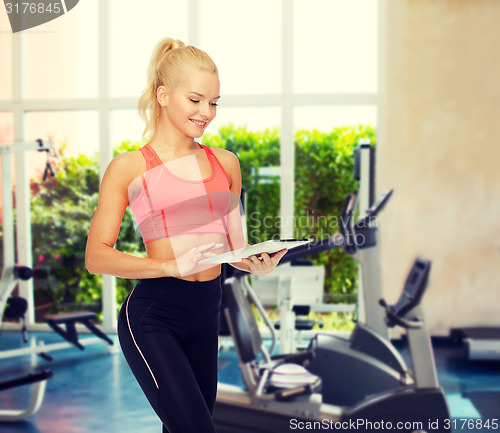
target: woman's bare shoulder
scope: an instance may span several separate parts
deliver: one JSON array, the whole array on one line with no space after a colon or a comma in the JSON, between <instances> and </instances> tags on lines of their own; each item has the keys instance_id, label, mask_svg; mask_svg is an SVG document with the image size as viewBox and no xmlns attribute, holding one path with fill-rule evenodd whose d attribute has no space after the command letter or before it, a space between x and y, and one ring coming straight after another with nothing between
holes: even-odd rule
<instances>
[{"instance_id":1,"label":"woman's bare shoulder","mask_svg":"<svg viewBox=\"0 0 500 433\"><path fill-rule=\"evenodd\" d=\"M113 158L108 166L106 170L106 175L115 179L121 179L126 186L136 178L146 171L146 163L142 154L139 150L135 151L131 151L125 152Z\"/></svg>"},{"instance_id":2,"label":"woman's bare shoulder","mask_svg":"<svg viewBox=\"0 0 500 433\"><path fill-rule=\"evenodd\" d=\"M220 148L212 147L211 148L211 149L215 155L223 165L227 164L229 166L227 167L232 167L239 168L239 161L236 155L232 152L228 150Z\"/></svg>"},{"instance_id":3,"label":"woman's bare shoulder","mask_svg":"<svg viewBox=\"0 0 500 433\"><path fill-rule=\"evenodd\" d=\"M212 148L214 154L219 161L229 178L231 186L232 191L238 191L238 195L241 187L241 171L239 161L235 154L225 149L216 148Z\"/></svg>"}]
</instances>

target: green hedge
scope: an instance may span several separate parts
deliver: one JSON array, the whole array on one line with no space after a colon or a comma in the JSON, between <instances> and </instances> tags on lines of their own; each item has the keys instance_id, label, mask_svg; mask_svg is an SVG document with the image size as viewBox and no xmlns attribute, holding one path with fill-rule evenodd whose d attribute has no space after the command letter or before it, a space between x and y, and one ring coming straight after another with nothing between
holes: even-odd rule
<instances>
[{"instance_id":1,"label":"green hedge","mask_svg":"<svg viewBox=\"0 0 500 433\"><path fill-rule=\"evenodd\" d=\"M37 177L31 180L32 198L31 203L34 265L50 268L51 278L35 281L35 293L38 303L52 303L52 311L59 311L72 305L77 308L83 304L87 308L92 305L99 311L101 299L101 277L89 274L85 269L84 257L87 234L98 200L99 167L97 155L89 156L65 157L63 152L57 167L55 178L45 183ZM338 220L346 195L356 187L353 177L353 150L359 139L368 139L374 144L376 132L369 126L337 128L328 133L316 131L298 131L295 136L295 216L297 237L310 236L324 237L338 231ZM235 153L240 160L243 184L246 190L246 204L249 239L251 243L279 236L279 222L280 186L278 177L263 178L259 173L260 167L275 167L280 165L280 144L279 131L275 129L253 132L245 128L228 125L220 129L218 134L205 135L203 141L206 145L225 148ZM333 250L312 258L327 269L326 291L336 302L355 301L356 263L340 250ZM134 255L145 256L141 238L135 233L131 213L127 209L117 243L117 249ZM118 302L122 301L135 284L135 280L117 279ZM138 149L143 143L122 142L115 150L115 155L126 151ZM264 221L273 221L268 227L264 227Z\"/></svg>"},{"instance_id":2,"label":"green hedge","mask_svg":"<svg viewBox=\"0 0 500 433\"><path fill-rule=\"evenodd\" d=\"M97 154L91 157L81 154L76 157L65 157L63 148L62 155L55 168L56 176L45 182L38 177L31 179L31 193L32 239L34 263L35 268L45 268L49 273L49 278L34 279L35 296L38 305L51 305L51 312L57 312L82 303L88 308L100 309L101 293L101 276L92 275L87 272L84 261L86 241L92 217L98 203L99 165Z\"/></svg>"},{"instance_id":3,"label":"green hedge","mask_svg":"<svg viewBox=\"0 0 500 433\"><path fill-rule=\"evenodd\" d=\"M302 130L295 133L295 237L311 237L315 239L323 238L339 231L339 220L347 194L351 193L357 185L353 178L353 152L359 141L363 139L375 144L376 131L370 126L336 128L328 133L317 131ZM247 225L250 243L276 238L280 232L280 186L279 178L259 178L259 168L280 166L280 143L279 132L276 128L255 133L229 125L220 129L218 135L206 135L203 142L210 146L226 148L239 156L242 174L242 183L246 190ZM357 263L340 250L335 249L310 258L315 264L325 266L325 291L327 301L352 303L356 301Z\"/></svg>"}]
</instances>

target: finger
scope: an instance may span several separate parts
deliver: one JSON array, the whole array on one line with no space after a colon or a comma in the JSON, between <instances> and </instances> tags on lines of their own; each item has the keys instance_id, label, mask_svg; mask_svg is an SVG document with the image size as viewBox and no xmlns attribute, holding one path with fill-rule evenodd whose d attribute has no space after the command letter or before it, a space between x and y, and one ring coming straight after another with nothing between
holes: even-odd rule
<instances>
[{"instance_id":1,"label":"finger","mask_svg":"<svg viewBox=\"0 0 500 433\"><path fill-rule=\"evenodd\" d=\"M260 264L260 260L255 256L253 256L246 258L242 259L242 262L246 264L252 269L254 269L257 264Z\"/></svg>"},{"instance_id":2,"label":"finger","mask_svg":"<svg viewBox=\"0 0 500 433\"><path fill-rule=\"evenodd\" d=\"M288 249L285 248L285 249L279 251L271 254L270 257L273 258L278 255L281 255L281 257L283 256L280 254L284 254L283 255L287 252L288 252Z\"/></svg>"},{"instance_id":3,"label":"finger","mask_svg":"<svg viewBox=\"0 0 500 433\"><path fill-rule=\"evenodd\" d=\"M261 256L258 256L254 255L249 258L253 261L254 264L259 265L262 263L262 259Z\"/></svg>"},{"instance_id":4,"label":"finger","mask_svg":"<svg viewBox=\"0 0 500 433\"><path fill-rule=\"evenodd\" d=\"M281 258L288 252L288 249L284 249L284 250L279 251L277 254L278 257Z\"/></svg>"},{"instance_id":5,"label":"finger","mask_svg":"<svg viewBox=\"0 0 500 433\"><path fill-rule=\"evenodd\" d=\"M182 255L192 256L196 255L198 252L198 248L194 247L191 248Z\"/></svg>"},{"instance_id":6,"label":"finger","mask_svg":"<svg viewBox=\"0 0 500 433\"><path fill-rule=\"evenodd\" d=\"M210 242L212 243L205 244L194 248L201 252L207 250L212 249L215 244L215 242Z\"/></svg>"},{"instance_id":7,"label":"finger","mask_svg":"<svg viewBox=\"0 0 500 433\"><path fill-rule=\"evenodd\" d=\"M288 251L289 250L285 249L283 250L282 250L273 255L272 259L274 263L278 264L281 259Z\"/></svg>"},{"instance_id":8,"label":"finger","mask_svg":"<svg viewBox=\"0 0 500 433\"><path fill-rule=\"evenodd\" d=\"M262 263L266 265L267 266L273 265L273 261L272 261L270 256L266 253L261 253Z\"/></svg>"},{"instance_id":9,"label":"finger","mask_svg":"<svg viewBox=\"0 0 500 433\"><path fill-rule=\"evenodd\" d=\"M195 251L191 257L190 259L192 263L196 263L203 258L203 254L198 251Z\"/></svg>"},{"instance_id":10,"label":"finger","mask_svg":"<svg viewBox=\"0 0 500 433\"><path fill-rule=\"evenodd\" d=\"M196 248L201 253L203 253L210 250L221 248L223 245L224 244L220 243L210 242L212 243L202 245Z\"/></svg>"},{"instance_id":11,"label":"finger","mask_svg":"<svg viewBox=\"0 0 500 433\"><path fill-rule=\"evenodd\" d=\"M200 247L199 246L199 250L203 252L204 251L212 250L221 248L225 245L222 243L218 243L212 242L212 243L204 245Z\"/></svg>"}]
</instances>

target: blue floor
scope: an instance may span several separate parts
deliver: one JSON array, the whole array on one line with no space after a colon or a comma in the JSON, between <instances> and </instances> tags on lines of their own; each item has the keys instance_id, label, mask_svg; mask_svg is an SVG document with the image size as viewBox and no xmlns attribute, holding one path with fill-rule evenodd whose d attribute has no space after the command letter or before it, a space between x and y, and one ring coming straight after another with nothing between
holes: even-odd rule
<instances>
[{"instance_id":1,"label":"blue floor","mask_svg":"<svg viewBox=\"0 0 500 433\"><path fill-rule=\"evenodd\" d=\"M161 433L161 428L157 419L134 379L120 351L110 353L104 345L92 345L83 351L73 348L51 352L54 359L50 363L38 357L38 369L51 368L54 376L48 380L45 396L41 409L25 421L13 423L0 423L0 432L5 433L119 433ZM500 362L468 362L463 357L460 348L446 340L438 340L434 345L439 380L446 393L452 418L456 419L456 432L491 432L496 430L469 428L472 424L466 425L459 419L489 419L500 418ZM221 350L219 380L225 383L242 384L233 348ZM29 356L1 360L0 372L2 381L24 373L31 369ZM0 409L20 407L27 404L29 386L0 393ZM4 332L0 338L0 350L17 347L23 347L19 333ZM48 344L61 341L60 337L51 333L36 333L36 337ZM408 356L404 346L401 350L404 357Z\"/></svg>"}]
</instances>

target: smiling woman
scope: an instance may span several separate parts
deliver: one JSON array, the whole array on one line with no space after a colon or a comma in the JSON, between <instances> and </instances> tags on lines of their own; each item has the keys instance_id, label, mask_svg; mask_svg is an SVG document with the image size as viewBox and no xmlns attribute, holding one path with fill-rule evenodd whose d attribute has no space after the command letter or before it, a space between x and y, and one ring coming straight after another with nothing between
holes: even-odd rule
<instances>
[{"instance_id":1,"label":"smiling woman","mask_svg":"<svg viewBox=\"0 0 500 433\"><path fill-rule=\"evenodd\" d=\"M217 67L210 57L204 52L192 46L187 46L181 41L168 38L160 41L157 45L148 70L148 85L142 94L139 103L139 112L146 125L143 133L151 132L154 139L162 107L166 108L167 114L173 113L175 109L169 110L166 103L179 104L178 108L183 111L187 109L184 99L188 100L193 104L200 103L200 94L197 89L207 89L211 101L219 99L219 83ZM215 116L215 112L209 114L212 120ZM187 72L188 78L184 79Z\"/></svg>"},{"instance_id":2,"label":"smiling woman","mask_svg":"<svg viewBox=\"0 0 500 433\"><path fill-rule=\"evenodd\" d=\"M106 170L101 184L98 207L89 231L86 253L86 265L89 272L140 280L122 305L118 323L118 335L126 359L149 401L164 425L163 432L216 432L212 419L217 387L218 328L221 296L221 264L199 264L202 259L246 246L239 213L241 176L238 158L225 149L212 149L197 142L215 116L220 87L217 67L205 52L167 37L156 45L148 71L148 83L139 101L139 112L145 123L144 135L151 134L149 142L138 150L124 153L113 159ZM139 258L114 249L125 210L130 206L147 251L147 258ZM276 266L287 250L233 262L233 267L260 275L268 274Z\"/></svg>"}]
</instances>

